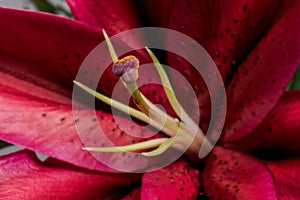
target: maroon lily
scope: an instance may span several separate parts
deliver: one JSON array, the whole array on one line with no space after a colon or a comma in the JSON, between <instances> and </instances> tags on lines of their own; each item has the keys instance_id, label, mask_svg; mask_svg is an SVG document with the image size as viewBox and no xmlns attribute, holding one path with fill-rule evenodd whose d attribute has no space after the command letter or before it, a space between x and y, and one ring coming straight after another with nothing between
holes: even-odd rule
<instances>
[{"instance_id":1,"label":"maroon lily","mask_svg":"<svg viewBox=\"0 0 300 200\"><path fill-rule=\"evenodd\" d=\"M297 199L300 195L299 147L300 137L296 134L300 129L298 121L300 109L299 91L285 92L286 87L300 61L300 29L294 27L299 18L300 3L296 1L245 1L241 2L189 1L146 1L137 5L130 1L108 1L68 0L76 21L57 16L28 11L0 8L1 39L0 56L0 139L23 146L29 149L2 156L0 160L1 183L0 194L2 198L35 199L47 198L66 199L94 199L106 197L132 199L196 199L200 196L206 196L212 199ZM98 43L105 39L100 35L102 27L111 35L133 28L143 26L144 17L139 17L139 13L147 13L151 24L163 26L183 32L197 40L210 54L219 68L226 86L228 109L225 126L219 144L203 161L203 166L191 166L185 157L162 169L141 175L117 173L100 162L87 151L82 150L82 145L74 125L81 122L73 118L70 96L77 70L85 57ZM184 74L193 86L198 98L196 106L200 105L201 114L200 127L205 131L210 118L209 95L202 80L197 77L190 66L178 58L168 54L167 63ZM111 113L98 109L96 122L105 127L105 134L118 145L130 144L142 141L125 134L116 126ZM109 95L112 89L113 81L118 80L111 74L107 73L100 88L101 92ZM150 88L142 90L152 100L168 106L164 93L159 89L155 96ZM31 150L43 153L51 157L44 162L39 161ZM173 80L174 89L179 96L181 84ZM142 60L148 60L144 53L135 52L135 56ZM131 130L137 135L141 134L137 127ZM87 133L93 135L93 129L86 127ZM187 110L192 117L193 110ZM170 41L166 41L166 45L172 45Z\"/></svg>"}]
</instances>

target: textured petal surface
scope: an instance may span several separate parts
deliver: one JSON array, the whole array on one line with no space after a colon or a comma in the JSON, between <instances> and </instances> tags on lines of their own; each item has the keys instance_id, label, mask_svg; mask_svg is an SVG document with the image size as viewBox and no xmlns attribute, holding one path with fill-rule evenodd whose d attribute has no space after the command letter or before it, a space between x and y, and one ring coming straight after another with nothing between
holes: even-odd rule
<instances>
[{"instance_id":1,"label":"textured petal surface","mask_svg":"<svg viewBox=\"0 0 300 200\"><path fill-rule=\"evenodd\" d=\"M182 1L175 1L173 7L174 16L170 17L170 27L188 34L202 44L213 58L219 68L227 87L228 109L227 121L224 132L225 141L231 141L236 140L248 134L259 124L281 96L287 85L299 62L299 38L300 33L299 29L293 27L299 17L299 2L295 1L287 1L285 5L281 5L268 1L263 1L259 3L252 1L227 2L205 1L201 3ZM201 126L206 129L210 114L210 98L204 83L196 72L180 58L173 57L169 57L168 63L175 67L184 74L194 87L197 94L201 113ZM179 96L182 92L182 83L176 80L174 83ZM176 48L182 48L180 42L179 40ZM173 41L169 41L169 45L175 46ZM190 102L196 106L196 102ZM189 111L193 116L193 110ZM258 77L264 77L259 80Z\"/></svg>"},{"instance_id":2,"label":"textured petal surface","mask_svg":"<svg viewBox=\"0 0 300 200\"><path fill-rule=\"evenodd\" d=\"M259 38L264 32L269 22L276 10L278 3L271 1L260 1L259 4L255 2L247 0L239 1L231 1L227 2L214 0L210 1L205 0L197 1L187 0L189 1L174 1L171 10L171 15L169 19L169 27L179 31L188 35L194 39L206 49L217 65L225 82L228 83L231 75L230 69L235 70L236 67L241 64L243 60L257 42ZM209 94L202 78L193 67L179 57L169 56L168 63L180 70L191 83L198 96L199 105L202 112L202 126L205 126L210 115L210 107ZM178 86L179 95L181 91L181 83L177 81L173 83ZM174 46L174 42L171 38L167 45ZM177 48L182 48L180 41L175 41L178 43ZM208 76L208 74L202 74L202 76ZM194 113L192 109L190 113Z\"/></svg>"},{"instance_id":3,"label":"textured petal surface","mask_svg":"<svg viewBox=\"0 0 300 200\"><path fill-rule=\"evenodd\" d=\"M85 168L109 171L112 170L101 163L87 151L81 150L84 145L93 146L114 145L121 145L134 143L143 139L142 135L146 137L153 134L147 127L143 128L138 128L133 122L123 119L122 123L130 128L132 136L126 135L114 121L112 114L101 112L94 113L94 110L84 109L81 110L81 118L73 119L72 106L65 104L58 104L48 100L42 99L6 85L1 84L0 87L0 139L16 144L27 147L31 149ZM101 158L106 160L107 163L118 163L128 165L130 158L134 160L134 156L124 153L118 154L107 154L101 155ZM132 163L131 167L144 168L142 163ZM98 126L100 126L105 135L101 135ZM80 131L76 130L75 123L79 126ZM143 163L147 166L150 163ZM55 96L47 96L50 98Z\"/></svg>"},{"instance_id":4,"label":"textured petal surface","mask_svg":"<svg viewBox=\"0 0 300 200\"><path fill-rule=\"evenodd\" d=\"M169 26L190 36L199 42L210 54L214 59L220 69L220 71L224 78L229 74L229 67L233 68L233 65L239 65L268 27L268 24L276 12L279 5L278 1L264 0L259 3L247 0L226 2L215 0L212 1L202 0L200 2L190 1L174 1L172 5L172 13L169 19Z\"/></svg>"},{"instance_id":5,"label":"textured petal surface","mask_svg":"<svg viewBox=\"0 0 300 200\"><path fill-rule=\"evenodd\" d=\"M284 92L287 85L294 73L300 61L299 51L300 51L300 28L291 28L296 23L300 15L299 10L300 6L300 2L296 0L295 4L290 6L285 13L278 18L276 23L271 26L268 32L259 43L247 58L238 70L230 84L227 91L228 99L228 119L224 133L224 141L234 141L250 133L265 117L276 104Z\"/></svg>"},{"instance_id":6,"label":"textured petal surface","mask_svg":"<svg viewBox=\"0 0 300 200\"><path fill-rule=\"evenodd\" d=\"M121 188L125 188L139 181L139 174L113 174L90 171L72 166L57 160L54 162L44 163L38 160L33 152L27 150L23 150L7 155L1 156L0 159L0 182L1 186L0 191L0 195L1 199L30 199L34 200L43 199L92 199L96 199L103 198L113 192Z\"/></svg>"},{"instance_id":7,"label":"textured petal surface","mask_svg":"<svg viewBox=\"0 0 300 200\"><path fill-rule=\"evenodd\" d=\"M264 151L268 150L271 154L275 155L277 151L277 153L295 154L300 154L300 146L298 145L300 142L300 134L299 136L300 128L300 90L286 92L282 99L278 103L275 107L258 127L255 131L246 137L231 144L223 144L228 147L245 151Z\"/></svg>"},{"instance_id":8,"label":"textured petal surface","mask_svg":"<svg viewBox=\"0 0 300 200\"><path fill-rule=\"evenodd\" d=\"M276 199L276 191L272 175L264 164L255 158L249 155L225 149L216 146L209 156L204 169L202 178L205 190L209 199L220 199L220 198L228 200L239 199L251 199L272 200Z\"/></svg>"},{"instance_id":9,"label":"textured petal surface","mask_svg":"<svg viewBox=\"0 0 300 200\"><path fill-rule=\"evenodd\" d=\"M175 162L167 167L156 171L144 174L142 178L142 200L163 199L196 199L199 191L199 172L191 167L187 162L183 160L178 160L180 161Z\"/></svg>"},{"instance_id":10,"label":"textured petal surface","mask_svg":"<svg viewBox=\"0 0 300 200\"><path fill-rule=\"evenodd\" d=\"M273 161L269 161L268 160L267 165L269 169L273 174L274 180L275 180L278 198L280 200L291 200L298 199L300 196L300 184L299 186L300 178L300 160L299 158L295 158L293 159L285 160Z\"/></svg>"}]
</instances>

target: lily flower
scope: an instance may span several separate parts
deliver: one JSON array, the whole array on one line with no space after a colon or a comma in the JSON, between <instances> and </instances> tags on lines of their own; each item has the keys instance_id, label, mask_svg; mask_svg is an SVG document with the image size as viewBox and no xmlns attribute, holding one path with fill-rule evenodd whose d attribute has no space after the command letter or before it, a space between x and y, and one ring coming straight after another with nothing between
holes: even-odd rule
<instances>
[{"instance_id":1,"label":"lily flower","mask_svg":"<svg viewBox=\"0 0 300 200\"><path fill-rule=\"evenodd\" d=\"M0 161L0 197L8 199L91 199L107 198L116 199L202 199L297 199L300 195L300 180L299 135L300 91L284 92L300 61L300 29L294 26L298 23L300 5L299 1L241 1L237 2L199 1L115 1L67 0L74 16L75 20L53 15L23 10L0 8L0 53L0 139L15 144L23 146L27 149L1 156ZM220 139L209 155L201 160L201 165L191 159L196 157L194 151L187 151L187 155L166 167L144 173L121 173L103 164L87 150L78 135L76 126L80 126L86 133L90 143L97 145L95 124L99 123L107 137L117 146L136 144L149 140L142 137L152 135L153 129L143 128L124 118L126 125L131 128L131 135L127 135L117 126L112 113L107 111L107 106L100 104L98 110L86 108L80 110L82 119L73 118L71 97L74 80L81 64L92 49L106 39L102 35L102 28L110 35L149 24L177 30L192 37L206 49L218 67L226 87L227 103L227 112L225 125ZM209 93L203 80L185 60L168 53L165 62L183 74L193 87L197 96L197 101L190 102L191 108L199 108L201 115L198 129L205 134L211 117ZM163 88L145 87L140 92L152 102L164 105L167 113L173 108ZM102 78L98 90L102 95L111 96L114 84L119 80L111 71L107 71ZM125 166L134 160L127 151L119 153L102 153L99 155L112 163L121 163ZM145 52L135 51L134 56L143 64L152 59L155 63L155 55L149 51L150 57ZM168 76L177 96L184 94L181 81L173 80L172 72ZM35 157L33 150L49 156L43 163ZM191 119L197 118L195 111L183 105ZM92 119L89 118L91 112L95 112L97 117ZM89 82L89 74L85 75L83 82ZM174 41L164 41L166 45L173 45ZM132 36L127 41L141 40ZM120 57L113 63L124 62ZM82 90L82 95L89 96ZM157 139L165 138L162 134ZM142 106L137 108L144 112ZM92 121L87 124L81 121Z\"/></svg>"}]
</instances>

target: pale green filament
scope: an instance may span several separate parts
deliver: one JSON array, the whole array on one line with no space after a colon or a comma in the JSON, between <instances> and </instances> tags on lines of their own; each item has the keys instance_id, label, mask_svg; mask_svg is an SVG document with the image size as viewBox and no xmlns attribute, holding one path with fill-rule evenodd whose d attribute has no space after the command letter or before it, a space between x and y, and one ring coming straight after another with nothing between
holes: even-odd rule
<instances>
[{"instance_id":1,"label":"pale green filament","mask_svg":"<svg viewBox=\"0 0 300 200\"><path fill-rule=\"evenodd\" d=\"M102 31L108 47L109 51L109 52L114 63L118 61L118 57L109 38L106 33L104 29Z\"/></svg>"},{"instance_id":2,"label":"pale green filament","mask_svg":"<svg viewBox=\"0 0 300 200\"><path fill-rule=\"evenodd\" d=\"M171 84L166 73L157 58L154 54L150 49L146 47L146 49L151 58L152 59L158 73L162 82L164 90L169 101L169 102L176 114L182 121L194 126L194 127L198 127L195 123L185 111L180 104L175 94Z\"/></svg>"},{"instance_id":3,"label":"pale green filament","mask_svg":"<svg viewBox=\"0 0 300 200\"><path fill-rule=\"evenodd\" d=\"M173 136L172 138L170 138L168 139L157 148L149 152L143 152L142 155L147 156L154 156L159 155L166 151L172 144L174 140Z\"/></svg>"},{"instance_id":4,"label":"pale green filament","mask_svg":"<svg viewBox=\"0 0 300 200\"><path fill-rule=\"evenodd\" d=\"M129 145L122 146L104 147L85 147L83 148L84 150L100 152L125 152L138 151L145 150L157 147L163 144L170 139L166 138L156 138L158 139L154 139L138 143Z\"/></svg>"}]
</instances>

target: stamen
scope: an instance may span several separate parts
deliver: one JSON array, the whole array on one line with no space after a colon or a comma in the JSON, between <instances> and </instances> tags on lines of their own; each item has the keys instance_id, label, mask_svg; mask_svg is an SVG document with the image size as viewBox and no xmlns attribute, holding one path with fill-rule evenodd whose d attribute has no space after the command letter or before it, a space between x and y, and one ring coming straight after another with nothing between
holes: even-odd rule
<instances>
[{"instance_id":1,"label":"stamen","mask_svg":"<svg viewBox=\"0 0 300 200\"><path fill-rule=\"evenodd\" d=\"M147 47L145 47L153 62L159 75L162 82L163 87L170 104L178 117L187 125L190 127L190 130L197 130L197 134L196 135L201 142L204 135L202 131L194 121L186 112L182 107L177 98L174 91L172 86L166 73L159 61L152 51Z\"/></svg>"},{"instance_id":2,"label":"stamen","mask_svg":"<svg viewBox=\"0 0 300 200\"><path fill-rule=\"evenodd\" d=\"M138 119L150 125L158 130L161 130L167 134L172 132L171 130L167 129L168 128L162 125L164 124L159 123L148 116L146 115L142 112L126 105L120 102L110 98L90 88L79 82L75 81L73 81L74 83L88 93L105 103L113 107Z\"/></svg>"},{"instance_id":3,"label":"stamen","mask_svg":"<svg viewBox=\"0 0 300 200\"><path fill-rule=\"evenodd\" d=\"M173 109L178 117L183 121L189 124L194 123L194 122L185 111L181 106L175 94L172 86L169 80L167 75L162 66L155 55L154 54L149 48L145 47L152 60L155 65L157 71L159 75L162 82L163 87L167 97Z\"/></svg>"},{"instance_id":4,"label":"stamen","mask_svg":"<svg viewBox=\"0 0 300 200\"><path fill-rule=\"evenodd\" d=\"M146 156L154 156L159 155L166 151L172 144L174 140L173 136L172 138L170 138L163 143L157 148L152 151L140 153L143 155Z\"/></svg>"},{"instance_id":5,"label":"stamen","mask_svg":"<svg viewBox=\"0 0 300 200\"><path fill-rule=\"evenodd\" d=\"M210 145L202 131L189 115L185 111L180 104L176 96L166 73L156 57L152 51L146 47L146 49L152 59L163 85L164 90L171 105L176 114L181 120L172 117L163 111L155 105L141 93L137 85L139 61L135 56L127 56L122 59L118 59L112 44L105 31L103 29L103 33L112 59L114 63L112 70L113 74L121 78L124 85L131 95L134 102L141 111L137 110L97 92L86 86L78 82L74 81L75 84L90 94L109 105L118 109L160 130L171 137L169 138L160 138L134 144L114 147L87 147L82 148L89 151L108 152L140 151L155 148L157 149L147 152L140 153L145 156L155 156L161 154L171 147L184 151L187 147L187 144L191 144L187 153L189 155L191 152L191 157L197 157L202 144L205 147Z\"/></svg>"},{"instance_id":6,"label":"stamen","mask_svg":"<svg viewBox=\"0 0 300 200\"><path fill-rule=\"evenodd\" d=\"M73 81L74 83L88 93L105 103L111 106L112 107L116 108L123 112L128 114L146 123L150 123L151 121L151 119L146 115L140 111L126 105L120 102L110 98L90 88L79 82L75 81Z\"/></svg>"},{"instance_id":7,"label":"stamen","mask_svg":"<svg viewBox=\"0 0 300 200\"><path fill-rule=\"evenodd\" d=\"M111 42L104 29L102 29L103 34L107 44L111 57L114 63L118 61L118 58L116 53Z\"/></svg>"},{"instance_id":8,"label":"stamen","mask_svg":"<svg viewBox=\"0 0 300 200\"><path fill-rule=\"evenodd\" d=\"M126 57L115 62L115 63L112 68L112 71L115 76L122 77L122 79L124 82L129 84L134 82L137 80L138 76L138 71L139 63L138 59L134 56L128 56Z\"/></svg>"},{"instance_id":9,"label":"stamen","mask_svg":"<svg viewBox=\"0 0 300 200\"><path fill-rule=\"evenodd\" d=\"M122 146L104 147L84 147L83 149L85 150L99 152L131 152L136 151L145 150L157 147L169 140L168 138L156 138L158 139L154 139L138 143L129 145Z\"/></svg>"},{"instance_id":10,"label":"stamen","mask_svg":"<svg viewBox=\"0 0 300 200\"><path fill-rule=\"evenodd\" d=\"M138 72L139 62L137 58L133 56L128 56L124 58L117 61L114 65L112 69L114 74L120 77L124 85L127 89L131 95L134 102L142 112L156 122L166 127L166 134L173 136L177 132L178 128L178 121L167 114L160 109L156 106L141 93L137 86L136 81L138 76Z\"/></svg>"}]
</instances>

